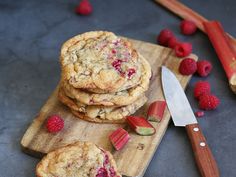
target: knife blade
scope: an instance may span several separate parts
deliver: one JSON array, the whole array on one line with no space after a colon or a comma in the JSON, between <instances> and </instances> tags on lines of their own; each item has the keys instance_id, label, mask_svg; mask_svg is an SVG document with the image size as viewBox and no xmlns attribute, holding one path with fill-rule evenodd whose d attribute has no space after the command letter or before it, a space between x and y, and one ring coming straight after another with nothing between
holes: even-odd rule
<instances>
[{"instance_id":1,"label":"knife blade","mask_svg":"<svg viewBox=\"0 0 236 177\"><path fill-rule=\"evenodd\" d=\"M173 120L175 126L185 127L193 149L197 165L202 177L219 177L219 171L215 160L210 149L202 132L197 121L182 87L175 75L167 68L164 66L162 66L162 75L161 77L163 90L167 105Z\"/></svg>"}]
</instances>

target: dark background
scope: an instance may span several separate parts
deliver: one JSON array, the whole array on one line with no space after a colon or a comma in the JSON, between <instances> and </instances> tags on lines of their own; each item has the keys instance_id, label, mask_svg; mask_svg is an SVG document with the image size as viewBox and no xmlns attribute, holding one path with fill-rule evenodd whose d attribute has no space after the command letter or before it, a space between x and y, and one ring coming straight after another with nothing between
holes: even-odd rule
<instances>
[{"instance_id":1,"label":"dark background","mask_svg":"<svg viewBox=\"0 0 236 177\"><path fill-rule=\"evenodd\" d=\"M199 119L200 124L218 163L222 177L236 177L236 154L235 150L236 142L236 102L236 97L229 88L225 74L210 43L205 35L198 31L192 38L181 35L178 28L180 19L150 0L91 0L94 10L93 14L88 17L77 16L74 12L74 7L78 4L79 0L0 0L0 7L0 129L0 177L34 177L35 166L39 160L22 153L20 147L20 141L22 136L34 117L56 86L60 76L60 69L58 59L60 48L63 42L76 34L92 30L108 30L127 37L156 43L156 36L160 30L167 27L174 31L178 38L192 43L194 52L202 59L207 59L213 63L214 69L210 76L203 79L210 82L212 86L212 92L221 99L221 104L217 110L209 112L203 118ZM174 127L171 122L169 127L145 174L145 177L195 177L199 176L194 160L190 145L184 129ZM207 18L221 21L226 31L236 37L236 0L184 0L181 1ZM202 79L194 75L186 91L191 104L195 111L199 107L193 97L193 86L196 81Z\"/></svg>"}]
</instances>

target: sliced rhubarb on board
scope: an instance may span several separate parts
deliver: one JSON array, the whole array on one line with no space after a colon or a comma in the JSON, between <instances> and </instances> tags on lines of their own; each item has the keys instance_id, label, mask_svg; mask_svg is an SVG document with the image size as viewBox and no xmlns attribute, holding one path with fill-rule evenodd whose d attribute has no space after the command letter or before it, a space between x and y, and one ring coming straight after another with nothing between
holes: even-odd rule
<instances>
[{"instance_id":1,"label":"sliced rhubarb on board","mask_svg":"<svg viewBox=\"0 0 236 177\"><path fill-rule=\"evenodd\" d=\"M112 133L109 137L110 140L115 149L118 150L122 149L127 143L129 141L130 137L127 131L122 128L119 128L113 132Z\"/></svg>"},{"instance_id":2,"label":"sliced rhubarb on board","mask_svg":"<svg viewBox=\"0 0 236 177\"><path fill-rule=\"evenodd\" d=\"M147 114L148 118L149 121L160 122L162 120L166 107L166 102L164 101L156 101L152 103L151 103L149 107L148 112Z\"/></svg>"},{"instance_id":3,"label":"sliced rhubarb on board","mask_svg":"<svg viewBox=\"0 0 236 177\"><path fill-rule=\"evenodd\" d=\"M132 116L128 116L126 119L128 124L129 124L130 128L136 132L137 134L147 136L151 135L155 133L155 129L145 118L141 117Z\"/></svg>"}]
</instances>

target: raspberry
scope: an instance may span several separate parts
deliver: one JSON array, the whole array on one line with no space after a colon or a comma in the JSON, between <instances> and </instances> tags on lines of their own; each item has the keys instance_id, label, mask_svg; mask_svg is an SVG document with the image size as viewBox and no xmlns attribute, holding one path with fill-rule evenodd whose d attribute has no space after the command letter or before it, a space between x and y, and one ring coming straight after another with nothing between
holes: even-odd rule
<instances>
[{"instance_id":1,"label":"raspberry","mask_svg":"<svg viewBox=\"0 0 236 177\"><path fill-rule=\"evenodd\" d=\"M195 60L191 58L186 58L182 60L179 66L179 72L183 75L190 75L195 73L197 69L197 65Z\"/></svg>"},{"instance_id":2,"label":"raspberry","mask_svg":"<svg viewBox=\"0 0 236 177\"><path fill-rule=\"evenodd\" d=\"M48 131L48 132L53 133L59 132L59 131L63 129L64 125L64 120L57 115L53 115L49 117L48 118L46 123L46 127Z\"/></svg>"},{"instance_id":3,"label":"raspberry","mask_svg":"<svg viewBox=\"0 0 236 177\"><path fill-rule=\"evenodd\" d=\"M192 44L190 43L178 43L175 47L175 53L177 57L184 57L189 55L192 51Z\"/></svg>"},{"instance_id":4,"label":"raspberry","mask_svg":"<svg viewBox=\"0 0 236 177\"><path fill-rule=\"evenodd\" d=\"M118 60L120 59L116 60L112 62L112 66L118 71L120 72L121 70L121 66L122 60Z\"/></svg>"},{"instance_id":5,"label":"raspberry","mask_svg":"<svg viewBox=\"0 0 236 177\"><path fill-rule=\"evenodd\" d=\"M91 4L90 4L89 0L81 0L81 1L77 7L76 6L75 12L78 14L83 15L87 16L85 15L89 15L91 14L93 9L92 8Z\"/></svg>"},{"instance_id":6,"label":"raspberry","mask_svg":"<svg viewBox=\"0 0 236 177\"><path fill-rule=\"evenodd\" d=\"M212 65L209 61L205 60L200 60L202 61L198 61L197 64L197 72L201 77L205 77L210 73L212 69Z\"/></svg>"},{"instance_id":7,"label":"raspberry","mask_svg":"<svg viewBox=\"0 0 236 177\"><path fill-rule=\"evenodd\" d=\"M110 174L111 177L116 177L116 173L113 167L111 167L109 168Z\"/></svg>"},{"instance_id":8,"label":"raspberry","mask_svg":"<svg viewBox=\"0 0 236 177\"><path fill-rule=\"evenodd\" d=\"M175 47L179 42L176 37L173 36L173 37L169 39L168 43L168 47L174 49Z\"/></svg>"},{"instance_id":9,"label":"raspberry","mask_svg":"<svg viewBox=\"0 0 236 177\"><path fill-rule=\"evenodd\" d=\"M194 97L197 98L198 98L202 95L206 94L210 94L211 89L210 84L206 81L199 81L195 84L194 91Z\"/></svg>"},{"instance_id":10,"label":"raspberry","mask_svg":"<svg viewBox=\"0 0 236 177\"><path fill-rule=\"evenodd\" d=\"M136 73L136 70L134 68L130 68L129 70L128 68L128 78L130 79L132 75Z\"/></svg>"},{"instance_id":11,"label":"raspberry","mask_svg":"<svg viewBox=\"0 0 236 177\"><path fill-rule=\"evenodd\" d=\"M107 168L101 167L98 171L96 177L108 177L108 173L106 169Z\"/></svg>"},{"instance_id":12,"label":"raspberry","mask_svg":"<svg viewBox=\"0 0 236 177\"><path fill-rule=\"evenodd\" d=\"M165 46L168 46L168 42L174 35L172 31L168 29L163 29L158 36L157 39L158 44Z\"/></svg>"},{"instance_id":13,"label":"raspberry","mask_svg":"<svg viewBox=\"0 0 236 177\"><path fill-rule=\"evenodd\" d=\"M105 159L103 163L104 166L108 164L109 162L109 158L107 154L105 154Z\"/></svg>"},{"instance_id":14,"label":"raspberry","mask_svg":"<svg viewBox=\"0 0 236 177\"><path fill-rule=\"evenodd\" d=\"M217 108L220 102L220 100L215 96L210 94L207 94L200 96L199 103L199 108L203 109L204 110L213 110Z\"/></svg>"},{"instance_id":15,"label":"raspberry","mask_svg":"<svg viewBox=\"0 0 236 177\"><path fill-rule=\"evenodd\" d=\"M183 20L180 25L180 27L182 34L187 35L191 35L195 33L197 29L196 24L194 22L187 20Z\"/></svg>"},{"instance_id":16,"label":"raspberry","mask_svg":"<svg viewBox=\"0 0 236 177\"><path fill-rule=\"evenodd\" d=\"M195 112L195 114L197 117L201 117L204 116L204 112L202 111L199 111Z\"/></svg>"}]
</instances>

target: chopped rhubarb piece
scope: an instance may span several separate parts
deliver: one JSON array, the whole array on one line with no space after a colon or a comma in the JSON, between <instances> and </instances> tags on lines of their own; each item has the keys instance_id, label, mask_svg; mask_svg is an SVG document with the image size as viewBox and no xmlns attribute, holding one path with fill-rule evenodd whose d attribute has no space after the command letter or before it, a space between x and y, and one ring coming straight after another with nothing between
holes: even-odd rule
<instances>
[{"instance_id":1,"label":"chopped rhubarb piece","mask_svg":"<svg viewBox=\"0 0 236 177\"><path fill-rule=\"evenodd\" d=\"M151 135L155 133L155 129L145 118L141 117L132 116L128 116L126 119L129 125L137 134L146 136Z\"/></svg>"},{"instance_id":2,"label":"chopped rhubarb piece","mask_svg":"<svg viewBox=\"0 0 236 177\"><path fill-rule=\"evenodd\" d=\"M123 128L119 128L113 132L109 137L110 140L115 149L118 150L122 149L125 145L129 141L130 137L127 131L126 132Z\"/></svg>"},{"instance_id":3,"label":"chopped rhubarb piece","mask_svg":"<svg viewBox=\"0 0 236 177\"><path fill-rule=\"evenodd\" d=\"M147 117L148 115L148 120L151 121L160 122L162 120L166 106L166 102L164 101L156 101L152 103L151 103L148 110Z\"/></svg>"}]
</instances>

